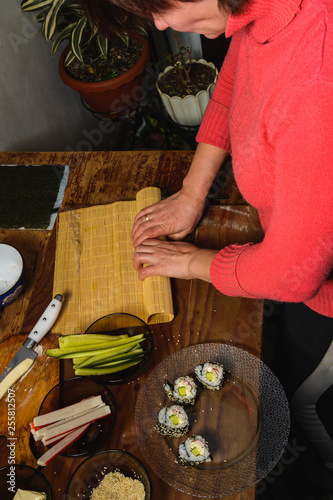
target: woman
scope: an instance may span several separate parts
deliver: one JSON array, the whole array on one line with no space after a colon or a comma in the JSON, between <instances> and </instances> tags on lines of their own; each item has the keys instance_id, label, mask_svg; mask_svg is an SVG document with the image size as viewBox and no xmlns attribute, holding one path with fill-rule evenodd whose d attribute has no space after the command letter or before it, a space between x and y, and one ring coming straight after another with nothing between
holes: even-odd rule
<instances>
[{"instance_id":1,"label":"woman","mask_svg":"<svg viewBox=\"0 0 333 500\"><path fill-rule=\"evenodd\" d=\"M325 397L333 379L333 292L332 266L333 262L333 175L333 72L332 68L333 46L332 11L329 0L218 0L195 0L191 2L175 0L110 0L109 5L114 4L143 17L151 17L159 30L169 27L181 32L196 32L213 39L223 33L232 40L212 98L208 106L197 137L198 145L192 165L180 191L169 198L140 212L136 217L133 228L134 265L143 281L147 276L160 275L187 279L197 278L212 282L219 291L228 295L277 300L283 302L283 330L279 336L282 347L283 358L288 360L287 373L280 373L297 417L320 452L326 466L333 469L333 425L327 426L327 406ZM265 237L260 244L231 245L218 252L208 249L200 249L182 241L163 241L157 238L165 234L172 240L181 240L194 229L202 215L209 188L228 153L232 155L235 179L244 198L258 210ZM310 406L310 419L306 414L306 406ZM95 12L95 19L101 19L101 13Z\"/></svg>"}]
</instances>

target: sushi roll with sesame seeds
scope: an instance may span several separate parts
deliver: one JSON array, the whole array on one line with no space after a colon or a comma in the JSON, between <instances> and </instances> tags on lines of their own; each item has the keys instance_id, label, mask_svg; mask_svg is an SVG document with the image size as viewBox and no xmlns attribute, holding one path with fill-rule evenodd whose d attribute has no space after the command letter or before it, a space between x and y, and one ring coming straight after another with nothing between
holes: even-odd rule
<instances>
[{"instance_id":1,"label":"sushi roll with sesame seeds","mask_svg":"<svg viewBox=\"0 0 333 500\"><path fill-rule=\"evenodd\" d=\"M185 410L182 406L178 405L172 405L172 406L163 408L159 411L158 418L158 422L155 426L155 429L161 434L165 436L179 437L187 434L189 430L189 420Z\"/></svg>"},{"instance_id":2,"label":"sushi roll with sesame seeds","mask_svg":"<svg viewBox=\"0 0 333 500\"><path fill-rule=\"evenodd\" d=\"M164 388L169 399L174 402L178 404L187 405L194 405L196 401L197 393L197 387L195 382L193 378L189 376L183 376L176 379L172 385L169 381L165 381Z\"/></svg>"},{"instance_id":3,"label":"sushi roll with sesame seeds","mask_svg":"<svg viewBox=\"0 0 333 500\"><path fill-rule=\"evenodd\" d=\"M216 391L221 389L223 384L224 374L223 366L217 363L207 362L202 365L197 365L195 368L195 373L198 380L200 382L207 388L211 390Z\"/></svg>"},{"instance_id":4,"label":"sushi roll with sesame seeds","mask_svg":"<svg viewBox=\"0 0 333 500\"><path fill-rule=\"evenodd\" d=\"M202 463L211 461L211 457L207 441L203 437L199 435L195 435L190 437L183 443L179 446L177 459L176 460L178 464L185 465L191 465L193 466Z\"/></svg>"}]
</instances>

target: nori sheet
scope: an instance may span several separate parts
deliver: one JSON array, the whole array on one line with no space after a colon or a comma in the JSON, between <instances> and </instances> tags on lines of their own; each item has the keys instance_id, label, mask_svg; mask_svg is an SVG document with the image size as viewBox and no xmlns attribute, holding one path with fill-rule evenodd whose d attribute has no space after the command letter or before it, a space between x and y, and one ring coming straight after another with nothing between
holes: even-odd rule
<instances>
[{"instance_id":1,"label":"nori sheet","mask_svg":"<svg viewBox=\"0 0 333 500\"><path fill-rule=\"evenodd\" d=\"M18 228L23 227L27 229L44 229L48 227L51 215L57 196L61 180L64 172L65 166L61 165L0 165L0 228Z\"/></svg>"}]
</instances>

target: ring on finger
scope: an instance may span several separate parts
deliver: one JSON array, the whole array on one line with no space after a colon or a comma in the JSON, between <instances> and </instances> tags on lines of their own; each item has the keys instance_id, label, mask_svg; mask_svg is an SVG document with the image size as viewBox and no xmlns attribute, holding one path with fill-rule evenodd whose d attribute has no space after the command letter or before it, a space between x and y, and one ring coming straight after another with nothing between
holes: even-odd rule
<instances>
[{"instance_id":1,"label":"ring on finger","mask_svg":"<svg viewBox=\"0 0 333 500\"><path fill-rule=\"evenodd\" d=\"M149 220L149 218L147 214L145 217L146 222L150 221Z\"/></svg>"}]
</instances>

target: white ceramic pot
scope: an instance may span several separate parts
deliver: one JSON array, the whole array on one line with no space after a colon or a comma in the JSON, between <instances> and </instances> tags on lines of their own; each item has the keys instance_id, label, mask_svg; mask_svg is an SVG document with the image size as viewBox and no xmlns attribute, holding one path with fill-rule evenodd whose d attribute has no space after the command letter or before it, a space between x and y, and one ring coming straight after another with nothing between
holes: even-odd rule
<instances>
[{"instance_id":1,"label":"white ceramic pot","mask_svg":"<svg viewBox=\"0 0 333 500\"><path fill-rule=\"evenodd\" d=\"M214 82L205 90L203 90L194 96L190 95L186 96L183 98L176 96L171 97L163 92L159 89L158 82L163 74L173 69L173 66L169 66L165 68L164 72L159 74L156 84L159 94L166 110L173 121L182 126L188 126L188 127L200 125L201 121L209 100L213 92L217 78L218 72L214 64L203 59L199 59L198 61L192 60L194 62L205 64L216 70L216 76Z\"/></svg>"}]
</instances>

